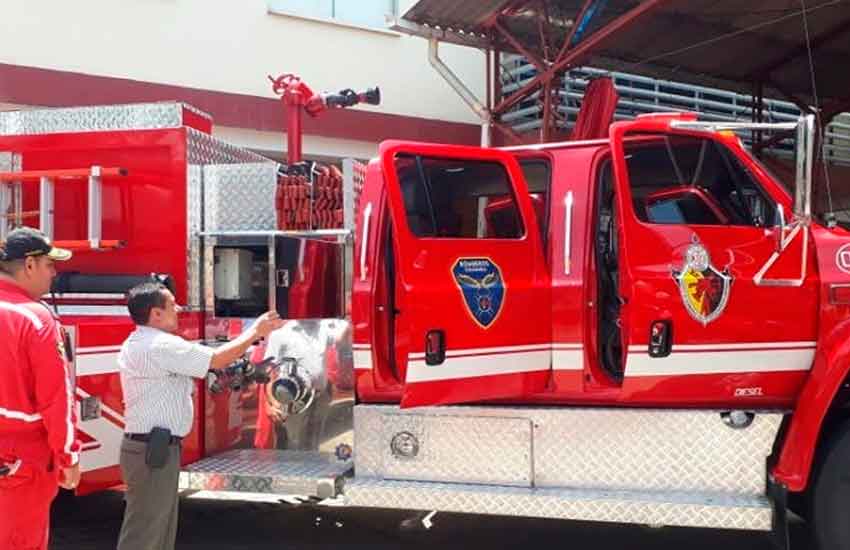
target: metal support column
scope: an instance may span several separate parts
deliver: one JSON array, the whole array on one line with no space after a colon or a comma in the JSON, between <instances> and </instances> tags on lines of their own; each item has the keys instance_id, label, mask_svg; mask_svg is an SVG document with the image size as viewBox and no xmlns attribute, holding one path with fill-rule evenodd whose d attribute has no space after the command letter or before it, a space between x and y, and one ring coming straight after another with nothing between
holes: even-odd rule
<instances>
[{"instance_id":1,"label":"metal support column","mask_svg":"<svg viewBox=\"0 0 850 550\"><path fill-rule=\"evenodd\" d=\"M491 116L490 112L475 95L442 60L439 56L439 41L435 38L429 39L429 61L432 66L447 82L479 117L481 120L481 147L490 147L490 122Z\"/></svg>"}]
</instances>

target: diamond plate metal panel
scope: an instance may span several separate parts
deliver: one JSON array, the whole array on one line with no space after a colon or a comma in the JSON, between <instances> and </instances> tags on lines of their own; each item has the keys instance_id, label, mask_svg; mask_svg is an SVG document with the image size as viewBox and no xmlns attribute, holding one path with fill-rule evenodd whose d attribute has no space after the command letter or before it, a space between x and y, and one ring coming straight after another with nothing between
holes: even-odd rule
<instances>
[{"instance_id":1,"label":"diamond plate metal panel","mask_svg":"<svg viewBox=\"0 0 850 550\"><path fill-rule=\"evenodd\" d=\"M281 494L296 494L328 498L336 495L342 484L342 477L353 467L350 460L340 461L330 454L314 452L242 449L230 451L204 459L187 466L180 474L180 489L230 491Z\"/></svg>"},{"instance_id":2,"label":"diamond plate metal panel","mask_svg":"<svg viewBox=\"0 0 850 550\"><path fill-rule=\"evenodd\" d=\"M272 230L276 229L275 191L277 183L277 164L270 162L260 163L209 165L203 167L204 197L204 227L206 231Z\"/></svg>"},{"instance_id":3,"label":"diamond plate metal panel","mask_svg":"<svg viewBox=\"0 0 850 550\"><path fill-rule=\"evenodd\" d=\"M536 489L478 485L361 479L358 472L358 478L345 484L344 499L347 504L356 506L487 514L498 515L671 526L757 530L770 531L772 524L772 507L765 497L739 497L706 493L649 493L581 490L573 489Z\"/></svg>"},{"instance_id":4,"label":"diamond plate metal panel","mask_svg":"<svg viewBox=\"0 0 850 550\"><path fill-rule=\"evenodd\" d=\"M389 445L385 417L401 417L408 415L454 417L468 420L453 437L457 440L463 439L485 441L474 432L488 423L481 418L506 417L526 418L533 423L533 482L536 487L562 487L612 490L710 492L753 496L765 493L766 464L782 419L782 413L758 413L750 426L744 429L733 429L724 424L718 411L552 408L458 407L418 408L408 412L393 406L356 406L355 411L355 457L358 476L379 478L386 477L383 456ZM502 456L494 453L466 455L463 459L468 469L495 468Z\"/></svg>"},{"instance_id":5,"label":"diamond plate metal panel","mask_svg":"<svg viewBox=\"0 0 850 550\"><path fill-rule=\"evenodd\" d=\"M183 122L183 110L186 106L180 102L164 102L160 103L150 103L32 110L8 111L0 113L0 135L26 135L74 132L157 129L182 127ZM209 116L194 110L205 116Z\"/></svg>"},{"instance_id":6,"label":"diamond plate metal panel","mask_svg":"<svg viewBox=\"0 0 850 550\"><path fill-rule=\"evenodd\" d=\"M196 129L186 127L187 141L187 163L192 164L223 164L272 162L269 159L253 152L222 141Z\"/></svg>"},{"instance_id":7,"label":"diamond plate metal panel","mask_svg":"<svg viewBox=\"0 0 850 550\"><path fill-rule=\"evenodd\" d=\"M189 236L187 253L189 298L189 305L194 308L202 308L204 303L201 281L204 269L201 258L203 250L197 233L205 229L202 213L204 209L204 166L214 164L272 163L265 157L217 139L203 132L187 127L186 131L187 147L187 199ZM263 229L253 227L249 229Z\"/></svg>"},{"instance_id":8,"label":"diamond plate metal panel","mask_svg":"<svg viewBox=\"0 0 850 550\"><path fill-rule=\"evenodd\" d=\"M187 216L188 240L187 266L188 280L188 305L191 310L198 310L202 307L201 284L201 259L202 247L198 235L202 230L202 217L203 203L202 199L203 185L202 177L203 177L202 167L198 165L187 165Z\"/></svg>"},{"instance_id":9,"label":"diamond plate metal panel","mask_svg":"<svg viewBox=\"0 0 850 550\"><path fill-rule=\"evenodd\" d=\"M530 486L532 479L532 433L530 420L521 418L483 418L469 417L384 414L383 419L382 473L386 479L437 481ZM391 442L397 434L411 435L416 438L418 445L416 456L409 458L399 456L393 452Z\"/></svg>"},{"instance_id":10,"label":"diamond plate metal panel","mask_svg":"<svg viewBox=\"0 0 850 550\"><path fill-rule=\"evenodd\" d=\"M535 484L541 487L565 487L585 488L610 487L627 490L718 492L746 495L762 495L766 489L766 461L771 452L782 418L782 414L757 414L751 426L744 429L734 429L724 424L718 412L608 409L570 409L557 413L535 414Z\"/></svg>"}]
</instances>

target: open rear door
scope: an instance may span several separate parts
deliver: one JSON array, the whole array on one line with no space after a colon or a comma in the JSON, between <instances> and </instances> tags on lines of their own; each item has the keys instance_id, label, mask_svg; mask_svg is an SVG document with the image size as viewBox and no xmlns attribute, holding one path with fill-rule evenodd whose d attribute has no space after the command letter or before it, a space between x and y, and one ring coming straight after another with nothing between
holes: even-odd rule
<instances>
[{"instance_id":1,"label":"open rear door","mask_svg":"<svg viewBox=\"0 0 850 550\"><path fill-rule=\"evenodd\" d=\"M398 368L405 384L401 407L470 402L507 398L519 398L544 391L551 369L551 317L549 277L533 207L519 166L513 156L501 151L468 147L386 142L381 146L381 161L387 184L397 268L395 331L399 357L407 357ZM503 208L495 221L484 215L488 200L513 201L513 208Z\"/></svg>"}]
</instances>

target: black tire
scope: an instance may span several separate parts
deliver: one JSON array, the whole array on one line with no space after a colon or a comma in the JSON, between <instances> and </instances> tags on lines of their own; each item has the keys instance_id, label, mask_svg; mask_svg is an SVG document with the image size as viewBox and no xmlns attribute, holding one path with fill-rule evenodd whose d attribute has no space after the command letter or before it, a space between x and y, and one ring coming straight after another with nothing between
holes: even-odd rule
<instances>
[{"instance_id":1,"label":"black tire","mask_svg":"<svg viewBox=\"0 0 850 550\"><path fill-rule=\"evenodd\" d=\"M850 422L845 422L829 441L817 472L811 501L812 507L809 519L813 522L813 531L819 550L850 550L850 518L847 513L850 508Z\"/></svg>"}]
</instances>

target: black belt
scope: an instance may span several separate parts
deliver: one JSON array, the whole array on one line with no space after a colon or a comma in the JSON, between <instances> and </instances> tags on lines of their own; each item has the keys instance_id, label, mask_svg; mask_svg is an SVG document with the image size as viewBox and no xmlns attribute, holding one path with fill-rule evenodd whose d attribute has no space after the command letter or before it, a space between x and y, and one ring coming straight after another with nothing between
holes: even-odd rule
<instances>
[{"instance_id":1,"label":"black belt","mask_svg":"<svg viewBox=\"0 0 850 550\"><path fill-rule=\"evenodd\" d=\"M144 442L149 442L150 438L150 434L148 433L141 434L137 433L125 433L124 436L127 439L135 441ZM171 435L170 438L170 444L175 444L180 443L183 439L183 437Z\"/></svg>"}]
</instances>

